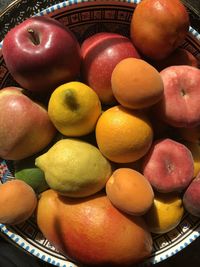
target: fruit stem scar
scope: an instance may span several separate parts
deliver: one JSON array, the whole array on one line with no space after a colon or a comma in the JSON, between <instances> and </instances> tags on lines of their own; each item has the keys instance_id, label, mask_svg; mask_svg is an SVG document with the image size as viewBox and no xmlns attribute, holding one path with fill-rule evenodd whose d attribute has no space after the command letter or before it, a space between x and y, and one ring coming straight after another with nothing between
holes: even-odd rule
<instances>
[{"instance_id":1,"label":"fruit stem scar","mask_svg":"<svg viewBox=\"0 0 200 267\"><path fill-rule=\"evenodd\" d=\"M183 89L181 89L181 96L185 96L186 94L185 90Z\"/></svg>"},{"instance_id":2,"label":"fruit stem scar","mask_svg":"<svg viewBox=\"0 0 200 267\"><path fill-rule=\"evenodd\" d=\"M31 41L32 41L34 45L39 45L40 43L39 37L37 33L36 35L36 32L32 29L30 28L27 30L30 35L31 39Z\"/></svg>"},{"instance_id":3,"label":"fruit stem scar","mask_svg":"<svg viewBox=\"0 0 200 267\"><path fill-rule=\"evenodd\" d=\"M78 105L77 100L73 91L71 90L73 89L67 89L65 92L65 96L64 100L68 107L72 110L76 110L78 108L79 104Z\"/></svg>"}]
</instances>

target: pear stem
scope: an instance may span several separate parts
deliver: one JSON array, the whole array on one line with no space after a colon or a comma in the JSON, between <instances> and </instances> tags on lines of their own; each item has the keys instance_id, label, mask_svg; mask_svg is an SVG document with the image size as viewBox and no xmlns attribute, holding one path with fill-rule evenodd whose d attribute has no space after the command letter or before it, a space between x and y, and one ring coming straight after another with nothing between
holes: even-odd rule
<instances>
[{"instance_id":1,"label":"pear stem","mask_svg":"<svg viewBox=\"0 0 200 267\"><path fill-rule=\"evenodd\" d=\"M29 35L30 33L31 41L32 41L34 45L39 45L40 44L40 40L38 34L36 34L36 33L33 29L29 28L28 31Z\"/></svg>"},{"instance_id":2,"label":"pear stem","mask_svg":"<svg viewBox=\"0 0 200 267\"><path fill-rule=\"evenodd\" d=\"M78 106L77 100L75 96L74 91L70 90L72 89L67 89L65 92L65 102L67 105L71 110L75 110L77 109L79 105Z\"/></svg>"}]
</instances>

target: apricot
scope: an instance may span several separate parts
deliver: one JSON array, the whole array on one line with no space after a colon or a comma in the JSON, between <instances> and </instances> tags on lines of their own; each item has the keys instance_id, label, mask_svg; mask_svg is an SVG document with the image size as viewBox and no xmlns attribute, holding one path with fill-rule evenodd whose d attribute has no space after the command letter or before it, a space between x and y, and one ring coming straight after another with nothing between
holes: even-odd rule
<instances>
[{"instance_id":1,"label":"apricot","mask_svg":"<svg viewBox=\"0 0 200 267\"><path fill-rule=\"evenodd\" d=\"M155 68L145 61L141 59L132 58L128 58L120 61L115 67L112 73L111 82L113 93L118 102L123 106L132 109L138 109L150 107L159 101L163 95L164 89L162 79L159 73Z\"/></svg>"},{"instance_id":2,"label":"apricot","mask_svg":"<svg viewBox=\"0 0 200 267\"><path fill-rule=\"evenodd\" d=\"M108 197L113 204L118 208L126 213L138 216L145 214L149 209L153 203L154 193L152 188L148 180L140 173L132 169L128 168L120 168L115 170L112 175L109 179L106 184L106 192Z\"/></svg>"},{"instance_id":3,"label":"apricot","mask_svg":"<svg viewBox=\"0 0 200 267\"><path fill-rule=\"evenodd\" d=\"M37 198L35 193L31 186L30 186L23 181L19 180L13 180L15 179L12 180L7 182L3 184L0 184L0 223L11 225L15 225L20 223L26 220L31 216L35 209L37 204Z\"/></svg>"}]
</instances>

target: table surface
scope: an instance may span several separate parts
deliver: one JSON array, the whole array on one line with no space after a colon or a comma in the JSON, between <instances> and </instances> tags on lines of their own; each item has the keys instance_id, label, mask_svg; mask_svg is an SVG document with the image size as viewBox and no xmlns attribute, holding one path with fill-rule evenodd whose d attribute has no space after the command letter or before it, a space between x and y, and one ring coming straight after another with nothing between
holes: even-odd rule
<instances>
[{"instance_id":1,"label":"table surface","mask_svg":"<svg viewBox=\"0 0 200 267\"><path fill-rule=\"evenodd\" d=\"M192 266L197 267L195 266L200 266L200 256L199 252L200 244L200 238L199 238L183 250L174 256L173 256L166 260L158 264L154 265L156 267L174 267L178 266L185 267ZM192 26L197 30L200 32L200 0L182 0L182 1L189 10L192 21ZM7 8L7 6L13 2L13 0L0 0L0 12L1 12ZM52 265L47 264L38 260L38 264L43 267L52 267ZM55 3L62 2L57 0L52 0L51 3ZM44 1L34 1L40 4ZM27 255L30 257L30 262L31 260L32 256ZM20 251L20 255L21 257L21 253Z\"/></svg>"}]
</instances>

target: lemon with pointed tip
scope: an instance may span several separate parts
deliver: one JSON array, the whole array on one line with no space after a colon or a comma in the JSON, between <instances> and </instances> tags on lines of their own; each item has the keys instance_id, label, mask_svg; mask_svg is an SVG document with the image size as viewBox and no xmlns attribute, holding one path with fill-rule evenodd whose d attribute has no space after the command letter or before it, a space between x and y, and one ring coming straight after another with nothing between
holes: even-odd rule
<instances>
[{"instance_id":1,"label":"lemon with pointed tip","mask_svg":"<svg viewBox=\"0 0 200 267\"><path fill-rule=\"evenodd\" d=\"M62 195L65 195L69 197L83 197L88 196L94 194L104 188L107 181L111 175L112 169L110 162L103 156L97 147L90 144L84 141L73 138L68 138L57 141L46 153L36 158L35 164L44 172L46 180L50 188L56 191Z\"/></svg>"},{"instance_id":2,"label":"lemon with pointed tip","mask_svg":"<svg viewBox=\"0 0 200 267\"><path fill-rule=\"evenodd\" d=\"M48 105L48 113L50 118L54 125L60 133L66 136L70 136L75 137L86 135L90 133L94 130L96 123L98 119L101 114L101 104L97 94L94 90L85 84L77 81L73 81L64 84L56 88L50 97Z\"/></svg>"}]
</instances>

